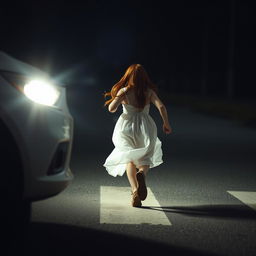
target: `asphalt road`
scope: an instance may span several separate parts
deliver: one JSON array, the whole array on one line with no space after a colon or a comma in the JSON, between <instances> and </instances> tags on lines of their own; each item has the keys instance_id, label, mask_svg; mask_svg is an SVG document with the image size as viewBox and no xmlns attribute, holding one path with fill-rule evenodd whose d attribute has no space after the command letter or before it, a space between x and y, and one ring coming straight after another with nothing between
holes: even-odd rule
<instances>
[{"instance_id":1,"label":"asphalt road","mask_svg":"<svg viewBox=\"0 0 256 256\"><path fill-rule=\"evenodd\" d=\"M32 221L27 242L29 252L35 252L35 255L84 255L90 252L99 253L103 250L107 255L121 255L126 252L130 255L140 253L144 255L149 253L175 255L256 255L256 211L226 191L256 191L256 163L255 159L256 145L256 129L247 128L231 121L193 112L189 109L175 106L171 104L167 106L174 133L167 136L162 133L160 119L155 109L151 106L151 114L156 121L158 128L159 137L163 144L163 164L149 171L147 178L147 183L161 207L157 209L147 208L147 199L143 204L142 214L150 214L156 210L166 215L172 225L154 225L150 223L136 224L121 224L101 223L102 200L101 187L129 187L126 176L116 178L109 176L102 166L106 158L113 148L111 137L115 122L120 113L110 114L102 106L101 92L92 88L88 88L81 93L80 88L76 90L69 91L69 106L75 120L75 133L71 166L75 178L68 188L57 196L41 201L32 203ZM127 217L132 221L132 217L127 211ZM110 212L112 206L108 205Z\"/></svg>"}]
</instances>

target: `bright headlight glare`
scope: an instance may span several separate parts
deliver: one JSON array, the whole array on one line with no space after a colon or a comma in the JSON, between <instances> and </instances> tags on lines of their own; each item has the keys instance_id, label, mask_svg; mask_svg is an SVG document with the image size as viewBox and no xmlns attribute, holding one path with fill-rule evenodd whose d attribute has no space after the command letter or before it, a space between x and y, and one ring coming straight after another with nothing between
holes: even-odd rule
<instances>
[{"instance_id":1,"label":"bright headlight glare","mask_svg":"<svg viewBox=\"0 0 256 256\"><path fill-rule=\"evenodd\" d=\"M30 99L37 103L50 106L54 105L58 99L60 94L59 91L50 84L44 81L38 80L33 80L24 85L24 94Z\"/></svg>"}]
</instances>

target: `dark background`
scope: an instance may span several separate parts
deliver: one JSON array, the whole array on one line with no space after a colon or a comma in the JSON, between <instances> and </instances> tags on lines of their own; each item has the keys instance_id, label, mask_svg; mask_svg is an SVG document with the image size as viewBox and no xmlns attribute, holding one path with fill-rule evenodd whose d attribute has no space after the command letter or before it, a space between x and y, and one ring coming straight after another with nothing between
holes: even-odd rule
<instances>
[{"instance_id":1,"label":"dark background","mask_svg":"<svg viewBox=\"0 0 256 256\"><path fill-rule=\"evenodd\" d=\"M245 128L222 119L199 115L188 110L166 103L174 133L168 137L163 134L159 115L152 109L152 116L158 125L159 137L163 142L164 162L148 180L165 213L174 223L172 228L138 225L99 225L100 185L128 186L127 179L113 180L104 170L102 166L107 156L113 148L111 137L118 113L110 114L102 107L104 102L102 93L119 80L128 66L133 63L141 63L147 70L153 82L157 84L162 95L171 102L174 98L183 100L176 95L186 95L204 98L207 103L193 104L194 108L213 113L226 113L226 116L240 120L251 127L256 127L256 111L250 113L251 107L242 109L240 105L225 106L222 102L253 102L255 107L255 42L255 9L252 1L233 0L123 1L73 1L68 4L63 1L28 1L0 2L0 50L16 58L40 68L67 85L67 98L74 121L74 134L71 169L75 177L74 182L62 193L51 200L39 202L38 208L34 208L34 217L28 246L31 251L44 255L71 254L80 250L85 253L90 247L94 250L119 251L117 246L132 250L131 244L139 244L144 252L163 252L165 248L154 244L120 237L120 233L153 239L164 238L169 244L186 248L195 248L212 252L219 252L223 255L253 255L255 251L255 214L228 194L226 190L243 191L255 191L255 131ZM216 98L221 100L221 104L215 104ZM101 245L96 248L93 241ZM113 248L113 240L118 241ZM188 206L180 207L183 203ZM192 255L193 251L186 253Z\"/></svg>"},{"instance_id":2,"label":"dark background","mask_svg":"<svg viewBox=\"0 0 256 256\"><path fill-rule=\"evenodd\" d=\"M21 1L8 4L1 4L0 14L1 28L1 50L15 57L38 67L70 86L82 85L84 88L95 85L103 91L110 88L116 81L120 79L126 68L133 63L141 63L149 73L151 78L162 90L171 93L181 93L205 96L220 97L230 99L255 99L255 77L254 73L255 53L255 11L252 1L225 0L221 1L82 1L81 3L73 1L68 4L63 1Z\"/></svg>"}]
</instances>

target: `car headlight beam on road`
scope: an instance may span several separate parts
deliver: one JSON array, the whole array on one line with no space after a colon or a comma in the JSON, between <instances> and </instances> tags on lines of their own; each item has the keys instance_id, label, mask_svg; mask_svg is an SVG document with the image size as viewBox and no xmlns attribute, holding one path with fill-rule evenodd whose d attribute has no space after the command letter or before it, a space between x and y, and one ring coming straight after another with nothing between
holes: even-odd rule
<instances>
[{"instance_id":1,"label":"car headlight beam on road","mask_svg":"<svg viewBox=\"0 0 256 256\"><path fill-rule=\"evenodd\" d=\"M59 97L60 93L59 92L55 87L48 83L44 81L40 80L33 80L24 85L24 94L30 99L37 103L50 106L54 105Z\"/></svg>"}]
</instances>

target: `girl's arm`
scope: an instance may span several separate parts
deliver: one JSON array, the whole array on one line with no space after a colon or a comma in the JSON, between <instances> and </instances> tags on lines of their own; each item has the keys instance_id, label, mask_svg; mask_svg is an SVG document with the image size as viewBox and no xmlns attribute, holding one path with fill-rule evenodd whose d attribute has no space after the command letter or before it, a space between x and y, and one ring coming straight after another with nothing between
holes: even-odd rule
<instances>
[{"instance_id":1,"label":"girl's arm","mask_svg":"<svg viewBox=\"0 0 256 256\"><path fill-rule=\"evenodd\" d=\"M168 134L172 133L172 129L169 123L167 110L165 106L153 90L152 91L150 98L151 101L157 108L158 109L163 121L163 131L167 134Z\"/></svg>"},{"instance_id":2,"label":"girl's arm","mask_svg":"<svg viewBox=\"0 0 256 256\"><path fill-rule=\"evenodd\" d=\"M113 113L116 112L116 111L123 100L124 98L124 91L121 89L120 89L117 94L113 101L109 104L108 108L109 112Z\"/></svg>"}]
</instances>

